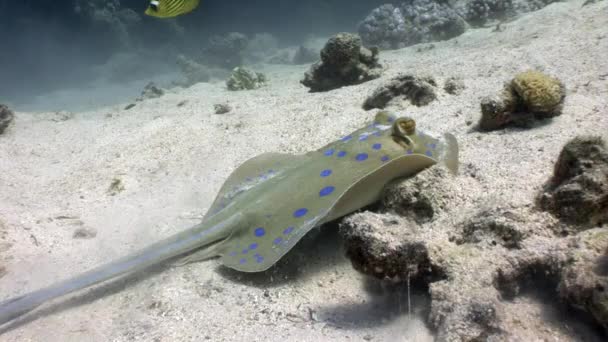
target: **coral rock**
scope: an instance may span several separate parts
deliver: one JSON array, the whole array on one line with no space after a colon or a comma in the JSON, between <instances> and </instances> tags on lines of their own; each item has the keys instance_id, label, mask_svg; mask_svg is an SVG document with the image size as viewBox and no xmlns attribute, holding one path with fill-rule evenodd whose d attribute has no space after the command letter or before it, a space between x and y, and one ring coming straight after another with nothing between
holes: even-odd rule
<instances>
[{"instance_id":1,"label":"coral rock","mask_svg":"<svg viewBox=\"0 0 608 342\"><path fill-rule=\"evenodd\" d=\"M578 236L569 255L571 262L564 270L558 288L559 296L571 305L591 314L596 321L608 330L608 228L585 231Z\"/></svg>"},{"instance_id":2,"label":"coral rock","mask_svg":"<svg viewBox=\"0 0 608 342\"><path fill-rule=\"evenodd\" d=\"M382 70L378 62L378 49L368 49L362 46L360 37L354 34L346 33L339 33L328 40L320 54L321 60L311 66L311 68L305 74L304 79L300 82L313 92L318 91L325 91L335 89L343 86L359 84L375 78L379 77Z\"/></svg>"},{"instance_id":3,"label":"coral rock","mask_svg":"<svg viewBox=\"0 0 608 342\"><path fill-rule=\"evenodd\" d=\"M420 106L426 105L436 99L436 81L431 77L421 77L413 75L402 74L393 78L386 84L376 89L364 102L363 107L366 110L377 108L384 108L392 101L396 98L402 97L409 100L413 105Z\"/></svg>"},{"instance_id":4,"label":"coral rock","mask_svg":"<svg viewBox=\"0 0 608 342\"><path fill-rule=\"evenodd\" d=\"M390 4L385 4L373 10L358 26L358 31L366 46L374 45L384 49L396 49L420 43L449 39L462 34L466 29L466 23L449 4L430 0L414 0L406 2L399 6L394 6Z\"/></svg>"},{"instance_id":5,"label":"coral rock","mask_svg":"<svg viewBox=\"0 0 608 342\"><path fill-rule=\"evenodd\" d=\"M228 89L232 91L245 90L250 90L259 88L266 84L266 78L264 74L255 72L251 70L247 69L243 67L237 67L233 69L232 74L226 83Z\"/></svg>"},{"instance_id":6,"label":"coral rock","mask_svg":"<svg viewBox=\"0 0 608 342\"><path fill-rule=\"evenodd\" d=\"M544 191L539 198L540 207L553 213L565 222L584 225L597 225L608 222L608 150L604 141L599 137L577 137L566 144L562 150L555 165L553 176L548 183Z\"/></svg>"},{"instance_id":7,"label":"coral rock","mask_svg":"<svg viewBox=\"0 0 608 342\"><path fill-rule=\"evenodd\" d=\"M345 240L346 253L352 263L354 268L363 273L382 279L399 280L403 281L409 277L415 279L434 274L429 258L427 244L417 231L419 227L414 223L408 224L396 216L377 214L365 212L350 216L341 224L340 231Z\"/></svg>"},{"instance_id":8,"label":"coral rock","mask_svg":"<svg viewBox=\"0 0 608 342\"><path fill-rule=\"evenodd\" d=\"M225 114L231 111L232 109L232 107L228 104L215 104L214 107L215 114Z\"/></svg>"}]
</instances>

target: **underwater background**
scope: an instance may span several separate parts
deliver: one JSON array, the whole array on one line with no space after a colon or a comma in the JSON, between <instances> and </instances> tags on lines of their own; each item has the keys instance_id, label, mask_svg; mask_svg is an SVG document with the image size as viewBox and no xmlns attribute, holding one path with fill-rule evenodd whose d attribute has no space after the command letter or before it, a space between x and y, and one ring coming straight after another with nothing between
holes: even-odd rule
<instances>
[{"instance_id":1,"label":"underwater background","mask_svg":"<svg viewBox=\"0 0 608 342\"><path fill-rule=\"evenodd\" d=\"M347 1L343 0L321 1L232 1L206 0L193 12L176 18L160 19L144 15L148 0L119 0L102 1L68 0L64 1L28 0L14 2L3 0L0 4L0 36L3 46L0 56L0 70L3 80L0 84L0 96L1 100L23 104L31 102L32 97L63 88L76 88L84 84L95 87L98 99L109 97L104 93L110 91L113 96L120 96L121 92L109 89L118 84L143 79L154 80L176 71L175 56L184 53L195 57L212 36L229 32L239 32L251 36L262 33L271 34L260 49L298 45L311 37L328 36L334 32L356 29L357 23L383 1ZM74 98L65 102L67 108L41 100L55 109L74 109L79 100ZM105 87L98 86L103 79ZM136 82L138 88L142 88L141 82Z\"/></svg>"},{"instance_id":2,"label":"underwater background","mask_svg":"<svg viewBox=\"0 0 608 342\"><path fill-rule=\"evenodd\" d=\"M0 341L607 341L608 317L608 2L604 0L448 0L202 1L194 11L165 20L143 14L151 1L120 0L0 1ZM291 227L239 227L246 244L224 254L234 259L214 259L182 265L164 264L54 300L15 320L6 317L7 300L27 294L143 249L234 206L237 198L257 198L269 179L276 183L275 201L260 201L267 212L312 197L276 220L306 219L324 210L326 201L355 181L347 177L333 178L345 170L350 177L391 159L412 155L434 165L403 163L413 176L395 179L373 167L372 189L383 187L376 202L304 232ZM251 175L241 172L250 159L265 153L277 153L288 161L278 166L264 164ZM268 258L276 241L285 242L288 236L296 246L278 259ZM295 187L281 179L286 163L300 179ZM250 274L237 267L263 264L271 268ZM250 203L242 199L237 208L250 209Z\"/></svg>"}]
</instances>

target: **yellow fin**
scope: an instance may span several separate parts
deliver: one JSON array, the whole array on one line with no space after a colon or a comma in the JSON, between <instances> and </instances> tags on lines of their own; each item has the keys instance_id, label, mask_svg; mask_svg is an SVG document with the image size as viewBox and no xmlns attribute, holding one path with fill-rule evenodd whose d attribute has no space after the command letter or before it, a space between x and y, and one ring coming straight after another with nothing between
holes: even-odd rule
<instances>
[{"instance_id":1,"label":"yellow fin","mask_svg":"<svg viewBox=\"0 0 608 342\"><path fill-rule=\"evenodd\" d=\"M197 8L199 4L200 0L154 0L150 2L148 7L144 12L146 15L161 18L170 18L185 14L190 12Z\"/></svg>"}]
</instances>

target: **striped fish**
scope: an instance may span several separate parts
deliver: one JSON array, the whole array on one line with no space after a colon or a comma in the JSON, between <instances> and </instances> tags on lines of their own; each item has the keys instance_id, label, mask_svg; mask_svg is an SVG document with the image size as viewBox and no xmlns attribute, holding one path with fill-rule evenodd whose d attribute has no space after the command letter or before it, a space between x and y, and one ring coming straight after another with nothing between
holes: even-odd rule
<instances>
[{"instance_id":1,"label":"striped fish","mask_svg":"<svg viewBox=\"0 0 608 342\"><path fill-rule=\"evenodd\" d=\"M190 12L196 8L199 4L200 0L151 0L148 7L145 12L145 14L151 16L161 18L169 18L174 17Z\"/></svg>"}]
</instances>

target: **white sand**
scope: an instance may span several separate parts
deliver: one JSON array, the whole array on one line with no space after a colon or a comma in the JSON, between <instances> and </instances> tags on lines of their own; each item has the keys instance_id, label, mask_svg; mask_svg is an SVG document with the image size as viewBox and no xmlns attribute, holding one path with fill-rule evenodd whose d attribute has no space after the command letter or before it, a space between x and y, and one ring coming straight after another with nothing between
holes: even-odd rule
<instances>
[{"instance_id":1,"label":"white sand","mask_svg":"<svg viewBox=\"0 0 608 342\"><path fill-rule=\"evenodd\" d=\"M8 273L0 279L0 297L4 298L34 290L127 254L195 223L204 214L225 178L242 162L259 153L273 151L300 153L319 147L355 129L374 116L375 111L366 112L359 107L370 92L398 72L416 72L434 75L441 84L448 76L461 76L468 87L460 97L439 91L439 100L420 108L404 103L394 109L417 118L418 126L438 132L450 131L459 138L463 169L476 169L479 176L478 196L498 197L518 205L529 203L552 170L552 165L564 143L576 135L608 132L608 2L581 7L582 0L556 4L503 25L504 32L492 32L492 28L471 30L456 39L434 44L436 48L417 53L418 46L380 54L388 69L381 79L324 93L309 94L299 82L307 66L268 66L265 70L272 84L256 91L228 92L222 83L201 84L139 104L126 112L123 105L75 114L73 118L61 122L54 113L16 113L15 125L0 138L0 258ZM285 262L271 272L251 276L227 271L213 261L171 268L107 286L98 291L57 301L52 312L2 334L1 341L199 341L208 338L213 341L351 341L370 337L377 341L433 340L421 320L407 318L404 292L397 292L367 291L365 278L355 272L343 255L334 225L304 240ZM470 131L467 120L477 121L481 97L495 93L517 72L535 68L559 77L569 89L563 114L547 125L529 130L507 130L484 134ZM73 232L80 227L95 229L98 235L91 239L72 239ZM212 105L228 101L234 108L230 114L214 115ZM126 189L112 197L107 191L114 178L120 178ZM416 312L426 308L423 299L413 301Z\"/></svg>"}]
</instances>

